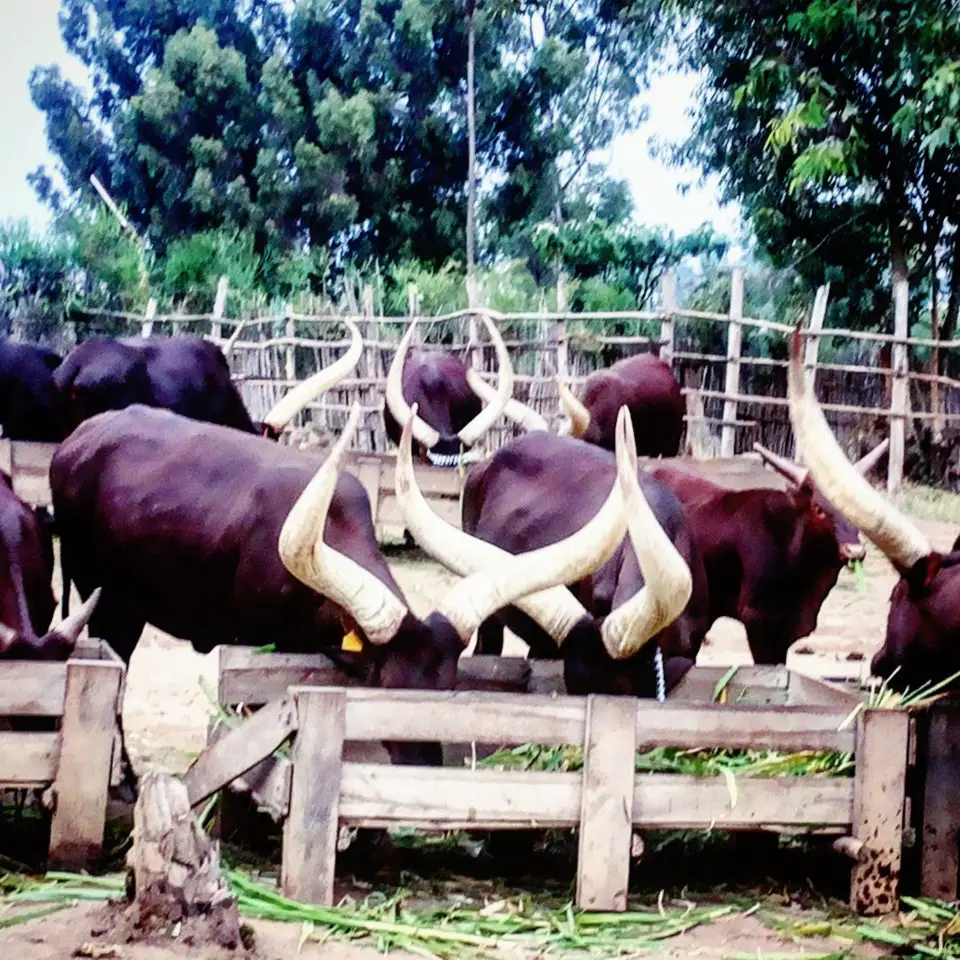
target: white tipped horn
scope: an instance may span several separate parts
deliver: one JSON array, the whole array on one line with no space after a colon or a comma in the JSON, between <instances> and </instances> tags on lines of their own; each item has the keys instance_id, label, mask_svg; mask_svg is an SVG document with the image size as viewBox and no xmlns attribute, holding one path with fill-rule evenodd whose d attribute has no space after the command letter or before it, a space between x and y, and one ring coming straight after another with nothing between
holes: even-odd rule
<instances>
[{"instance_id":1,"label":"white tipped horn","mask_svg":"<svg viewBox=\"0 0 960 960\"><path fill-rule=\"evenodd\" d=\"M387 406L394 419L401 428L407 423L411 415L411 409L403 395L403 370L409 347L415 331L416 321L413 319L399 344L388 373L385 391L385 398ZM434 447L440 439L440 433L416 415L413 424L413 434L419 443L428 449Z\"/></svg>"},{"instance_id":2,"label":"white tipped horn","mask_svg":"<svg viewBox=\"0 0 960 960\"><path fill-rule=\"evenodd\" d=\"M529 406L511 398L504 409L504 415L527 432L548 431L547 421L538 413ZM472 368L467 368L467 382L472 391L485 403L489 404L495 401L497 394L496 390L492 387Z\"/></svg>"},{"instance_id":3,"label":"white tipped horn","mask_svg":"<svg viewBox=\"0 0 960 960\"><path fill-rule=\"evenodd\" d=\"M101 595L101 588L96 588L75 613L68 616L55 628L50 632L66 640L71 644L75 644L83 630L87 626L95 611Z\"/></svg>"},{"instance_id":4,"label":"white tipped horn","mask_svg":"<svg viewBox=\"0 0 960 960\"><path fill-rule=\"evenodd\" d=\"M857 461L854 465L855 469L863 476L866 476L875 468L889 448L890 443L889 438L885 438L883 441Z\"/></svg>"},{"instance_id":5,"label":"white tipped horn","mask_svg":"<svg viewBox=\"0 0 960 960\"><path fill-rule=\"evenodd\" d=\"M465 446L472 446L489 430L504 411L512 396L514 375L509 353L496 325L486 313L481 313L480 318L487 330L495 347L498 360L498 383L495 399L484 407L478 415L459 431L458 436Z\"/></svg>"},{"instance_id":6,"label":"white tipped horn","mask_svg":"<svg viewBox=\"0 0 960 960\"><path fill-rule=\"evenodd\" d=\"M809 468L822 495L902 570L908 570L933 551L925 536L872 486L846 456L836 440L804 375L801 336L798 327L792 336L788 377L789 410L798 449Z\"/></svg>"},{"instance_id":7,"label":"white tipped horn","mask_svg":"<svg viewBox=\"0 0 960 960\"><path fill-rule=\"evenodd\" d=\"M396 494L406 527L422 548L455 573L466 577L514 561L515 556L448 523L433 512L417 485L412 457L412 432L409 420L404 429L396 464ZM611 496L591 522L593 527L581 529L579 541L566 540L552 546L553 553L544 557L524 553L522 565L539 567L539 574L556 565L558 570L547 570L550 583L572 582L600 567L622 538L625 530L620 494L612 490ZM516 595L506 601L495 591L499 588L486 582L479 587L502 606L515 605L533 619L559 646L576 624L590 615L564 586L553 586L529 596ZM460 631L467 631L465 643L480 621L473 623L478 612L474 600L464 601L468 608L462 613L458 612L463 593L456 593L444 600L443 612ZM531 581L514 581L519 574L511 566L507 581L512 588L527 589ZM582 562L586 567L578 571L571 568ZM619 518L611 511L614 504L620 512ZM474 588L472 584L463 590L469 594ZM487 617L498 608L487 611Z\"/></svg>"},{"instance_id":8,"label":"white tipped horn","mask_svg":"<svg viewBox=\"0 0 960 960\"><path fill-rule=\"evenodd\" d=\"M563 432L575 438L580 438L586 433L590 426L591 420L591 415L588 409L579 401L565 384L557 379L557 385L561 412L569 419L569 429Z\"/></svg>"},{"instance_id":9,"label":"white tipped horn","mask_svg":"<svg viewBox=\"0 0 960 960\"><path fill-rule=\"evenodd\" d=\"M644 586L632 597L609 614L602 625L602 639L612 658L622 659L632 656L645 644L680 616L689 601L692 591L692 575L685 561L661 526L646 500L638 481L636 448L632 425L626 406L622 407L618 416L616 440L618 481L624 497L629 534L644 580Z\"/></svg>"},{"instance_id":10,"label":"white tipped horn","mask_svg":"<svg viewBox=\"0 0 960 960\"><path fill-rule=\"evenodd\" d=\"M328 456L288 514L280 533L278 547L281 559L288 571L300 581L338 604L351 614L369 641L374 644L385 644L395 636L408 611L406 605L380 580L352 559L323 543L323 533L328 511L337 484L339 463L359 423L362 408L356 402L352 407L347 425Z\"/></svg>"},{"instance_id":11,"label":"white tipped horn","mask_svg":"<svg viewBox=\"0 0 960 960\"><path fill-rule=\"evenodd\" d=\"M798 487L802 485L808 477L809 472L794 462L776 454L756 441L753 448L769 466L779 473L786 479Z\"/></svg>"},{"instance_id":12,"label":"white tipped horn","mask_svg":"<svg viewBox=\"0 0 960 960\"><path fill-rule=\"evenodd\" d=\"M331 389L354 370L362 354L363 348L362 334L356 324L348 318L342 318L351 335L351 342L345 354L337 360L287 392L274 406L264 418L263 423L279 435L298 413L317 397Z\"/></svg>"}]
</instances>

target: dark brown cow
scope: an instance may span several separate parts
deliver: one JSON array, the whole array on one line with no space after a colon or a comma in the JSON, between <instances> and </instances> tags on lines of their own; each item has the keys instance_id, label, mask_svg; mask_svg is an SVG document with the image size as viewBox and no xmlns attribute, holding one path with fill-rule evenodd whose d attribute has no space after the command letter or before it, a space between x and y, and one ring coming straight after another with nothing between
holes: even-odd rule
<instances>
[{"instance_id":1,"label":"dark brown cow","mask_svg":"<svg viewBox=\"0 0 960 960\"><path fill-rule=\"evenodd\" d=\"M865 552L856 529L820 494L811 480L795 465L760 448L765 458L793 480L786 491L766 489L729 490L677 467L658 466L650 472L680 499L703 557L709 589L709 624L724 616L739 620L745 627L754 663L784 663L791 644L815 631L819 610L847 562L862 560ZM872 467L886 449L884 444L856 465L863 474Z\"/></svg>"},{"instance_id":2,"label":"dark brown cow","mask_svg":"<svg viewBox=\"0 0 960 960\"><path fill-rule=\"evenodd\" d=\"M926 536L863 478L838 445L804 376L800 330L793 335L789 373L790 412L798 449L822 492L890 561L901 577L891 595L885 643L873 660L873 673L888 678L893 688L916 690L930 681L943 681L960 671L960 553L955 551L945 555L934 550Z\"/></svg>"},{"instance_id":3,"label":"dark brown cow","mask_svg":"<svg viewBox=\"0 0 960 960\"><path fill-rule=\"evenodd\" d=\"M632 420L639 456L672 457L679 453L685 410L685 404L681 389L668 364L649 354L641 354L618 361L609 368L594 372L587 378L581 399L577 400L565 386L560 386L561 407L570 420L570 434L608 450L613 450L614 428L620 406L627 406Z\"/></svg>"},{"instance_id":4,"label":"dark brown cow","mask_svg":"<svg viewBox=\"0 0 960 960\"><path fill-rule=\"evenodd\" d=\"M355 476L339 473L339 464L359 418L359 406L328 459L234 430L194 421L160 410L136 406L87 420L56 450L51 466L51 490L61 536L65 583L72 578L83 597L100 584L103 595L91 628L128 661L146 622L187 640L204 653L219 644L275 642L280 652L326 652L380 686L446 688L453 684L457 659L480 620L504 602L551 584L566 568L541 562L501 564L492 572L483 571L457 585L434 613L422 620L412 614L379 549L366 493ZM340 652L345 633L356 630L363 652L357 656Z\"/></svg>"},{"instance_id":5,"label":"dark brown cow","mask_svg":"<svg viewBox=\"0 0 960 960\"><path fill-rule=\"evenodd\" d=\"M384 418L388 435L399 446L403 426L410 419L412 407L417 408L413 429L418 459L440 466L456 466L465 459L465 450L476 444L502 413L510 400L513 384L513 373L508 351L494 323L484 314L480 314L497 352L499 368L497 389L492 400L485 406L468 381L468 371L463 362L452 354L440 352L420 352L409 354L410 344L415 331L415 321L412 321L399 345L387 376Z\"/></svg>"},{"instance_id":6,"label":"dark brown cow","mask_svg":"<svg viewBox=\"0 0 960 960\"><path fill-rule=\"evenodd\" d=\"M59 410L53 372L62 360L53 350L31 344L18 343L8 340L0 340L0 428L5 439L39 442L58 442L66 434Z\"/></svg>"},{"instance_id":7,"label":"dark brown cow","mask_svg":"<svg viewBox=\"0 0 960 960\"><path fill-rule=\"evenodd\" d=\"M5 482L0 481L0 659L62 660L68 657L91 614L97 595L94 591L90 602L52 631L48 630L55 608L55 602L51 586L54 565L53 546L49 533L41 527L33 511L17 497Z\"/></svg>"},{"instance_id":8,"label":"dark brown cow","mask_svg":"<svg viewBox=\"0 0 960 960\"><path fill-rule=\"evenodd\" d=\"M502 649L504 624L530 645L532 656L564 659L566 684L569 692L652 696L656 693L654 655L658 645L666 656L694 659L707 628L707 590L703 564L691 530L675 497L663 486L644 474L637 479L634 459L632 469L637 498L642 493L655 529L621 541L607 562L593 574L568 579L572 591L553 590L555 609L567 606L566 623L581 617L581 628L569 633L539 629L521 603L484 623L478 642L478 652L499 653ZM595 513L618 470L613 454L578 440L537 431L511 442L469 472L463 496L462 521L464 531L514 554L556 543ZM668 615L650 620L650 596L645 584L652 584L656 595L674 598ZM676 572L681 565L686 572L686 592L677 593ZM430 538L428 549L446 563L441 547ZM622 643L611 643L611 637L629 637ZM630 424L625 410L622 419L625 431ZM645 606L646 618L634 619ZM639 508L635 507L627 515L633 520Z\"/></svg>"}]
</instances>

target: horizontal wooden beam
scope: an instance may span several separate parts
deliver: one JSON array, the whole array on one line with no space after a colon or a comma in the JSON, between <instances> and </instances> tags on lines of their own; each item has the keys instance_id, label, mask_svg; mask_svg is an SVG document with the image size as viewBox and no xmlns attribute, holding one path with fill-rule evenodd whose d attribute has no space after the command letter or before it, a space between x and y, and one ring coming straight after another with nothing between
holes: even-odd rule
<instances>
[{"instance_id":1,"label":"horizontal wooden beam","mask_svg":"<svg viewBox=\"0 0 960 960\"><path fill-rule=\"evenodd\" d=\"M0 732L0 787L44 786L53 782L56 778L60 749L60 735L56 732L46 733Z\"/></svg>"}]
</instances>

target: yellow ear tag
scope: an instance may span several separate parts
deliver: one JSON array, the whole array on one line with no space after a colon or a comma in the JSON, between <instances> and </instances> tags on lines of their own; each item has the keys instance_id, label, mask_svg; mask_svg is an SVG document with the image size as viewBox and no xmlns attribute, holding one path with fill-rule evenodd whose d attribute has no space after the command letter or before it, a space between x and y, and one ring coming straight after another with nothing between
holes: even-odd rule
<instances>
[{"instance_id":1,"label":"yellow ear tag","mask_svg":"<svg viewBox=\"0 0 960 960\"><path fill-rule=\"evenodd\" d=\"M358 653L362 652L363 646L362 641L355 631L351 631L343 636L341 648L342 651Z\"/></svg>"}]
</instances>

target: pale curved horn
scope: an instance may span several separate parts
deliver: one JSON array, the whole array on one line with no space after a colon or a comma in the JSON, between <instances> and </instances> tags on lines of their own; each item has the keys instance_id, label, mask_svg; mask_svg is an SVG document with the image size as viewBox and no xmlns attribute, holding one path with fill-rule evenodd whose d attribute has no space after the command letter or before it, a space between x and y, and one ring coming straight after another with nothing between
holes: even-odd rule
<instances>
[{"instance_id":1,"label":"pale curved horn","mask_svg":"<svg viewBox=\"0 0 960 960\"><path fill-rule=\"evenodd\" d=\"M362 354L363 348L362 334L356 324L348 318L344 317L343 322L351 334L351 343L345 354L287 392L273 407L262 422L279 435L298 413L321 394L331 389L354 370Z\"/></svg>"},{"instance_id":2,"label":"pale curved horn","mask_svg":"<svg viewBox=\"0 0 960 960\"><path fill-rule=\"evenodd\" d=\"M769 466L779 473L790 482L799 487L806 481L809 475L809 471L790 460L776 454L756 441L752 447Z\"/></svg>"},{"instance_id":3,"label":"pale curved horn","mask_svg":"<svg viewBox=\"0 0 960 960\"><path fill-rule=\"evenodd\" d=\"M591 616L564 586L551 586L576 580L599 568L616 548L625 532L621 494L615 489L593 520L576 534L548 548L552 553L535 552L522 555L524 568L537 566L537 570L509 568L506 579L511 595L508 599L498 598L500 606L485 612L487 617L503 606L514 605L528 615L559 645L578 622ZM396 494L406 528L425 551L461 577L478 574L487 569L512 563L516 557L501 548L468 534L440 518L430 507L417 485L412 457L412 433L409 420L402 437L396 465ZM465 601L471 608L462 616L456 611L461 594L448 595L442 613L461 630L470 627L465 643L480 621L473 623L477 612L474 600ZM526 597L521 593L531 591L546 572L549 587ZM491 591L490 597L496 593L497 587L480 585ZM474 588L463 587L468 594Z\"/></svg>"},{"instance_id":4,"label":"pale curved horn","mask_svg":"<svg viewBox=\"0 0 960 960\"><path fill-rule=\"evenodd\" d=\"M386 644L395 636L408 612L406 605L380 580L349 557L323 543L323 533L329 507L337 484L339 463L359 423L362 408L356 402L352 407L347 425L326 459L290 511L281 530L278 543L279 554L286 569L300 581L338 604L351 614L369 641L374 644Z\"/></svg>"},{"instance_id":5,"label":"pale curved horn","mask_svg":"<svg viewBox=\"0 0 960 960\"><path fill-rule=\"evenodd\" d=\"M395 421L402 427L410 418L412 412L403 395L403 370L410 343L415 332L416 320L412 319L406 332L402 337L387 375L385 394L386 404ZM419 443L429 449L435 446L440 438L440 433L416 415L413 426L413 434Z\"/></svg>"},{"instance_id":6,"label":"pale curved horn","mask_svg":"<svg viewBox=\"0 0 960 960\"><path fill-rule=\"evenodd\" d=\"M574 395L567 386L558 380L557 385L561 412L569 418L570 428L566 433L575 438L582 437L589 428L591 421L591 415L589 411Z\"/></svg>"},{"instance_id":7,"label":"pale curved horn","mask_svg":"<svg viewBox=\"0 0 960 960\"><path fill-rule=\"evenodd\" d=\"M652 638L678 618L686 607L692 592L692 575L686 562L661 526L642 493L637 474L637 456L632 424L627 408L622 406L618 416L616 440L618 481L624 497L629 534L645 583L637 593L610 613L603 622L601 633L605 645L612 659L622 659L630 657Z\"/></svg>"},{"instance_id":8,"label":"pale curved horn","mask_svg":"<svg viewBox=\"0 0 960 960\"><path fill-rule=\"evenodd\" d=\"M538 413L529 406L511 398L507 403L503 411L506 418L517 424L526 432L548 431L547 421ZM467 368L466 378L469 387L483 402L488 404L494 402L497 395L496 390L492 387L472 368Z\"/></svg>"},{"instance_id":9,"label":"pale curved horn","mask_svg":"<svg viewBox=\"0 0 960 960\"><path fill-rule=\"evenodd\" d=\"M71 614L66 618L50 632L65 640L71 645L76 644L82 631L88 624L94 613L101 595L101 588L96 588L75 613Z\"/></svg>"},{"instance_id":10,"label":"pale curved horn","mask_svg":"<svg viewBox=\"0 0 960 960\"><path fill-rule=\"evenodd\" d=\"M0 656L4 655L8 651L9 651L20 637L20 633L0 621Z\"/></svg>"},{"instance_id":11,"label":"pale curved horn","mask_svg":"<svg viewBox=\"0 0 960 960\"><path fill-rule=\"evenodd\" d=\"M504 411L512 396L514 375L509 353L496 325L486 313L480 313L480 318L486 328L494 345L498 360L498 383L495 399L482 408L480 413L458 432L458 436L465 446L472 446L489 430Z\"/></svg>"},{"instance_id":12,"label":"pale curved horn","mask_svg":"<svg viewBox=\"0 0 960 960\"><path fill-rule=\"evenodd\" d=\"M877 465L889 448L890 443L889 438L885 438L883 441L857 461L854 465L855 469L863 476L867 476Z\"/></svg>"},{"instance_id":13,"label":"pale curved horn","mask_svg":"<svg viewBox=\"0 0 960 960\"><path fill-rule=\"evenodd\" d=\"M798 450L808 465L820 491L826 499L901 569L908 570L933 551L925 536L872 486L844 454L825 419L813 393L805 382L800 331L798 327L792 337L788 383L789 410Z\"/></svg>"}]
</instances>

